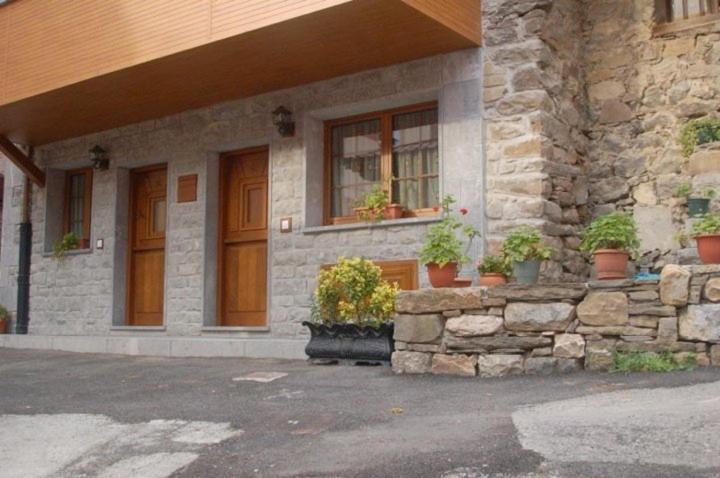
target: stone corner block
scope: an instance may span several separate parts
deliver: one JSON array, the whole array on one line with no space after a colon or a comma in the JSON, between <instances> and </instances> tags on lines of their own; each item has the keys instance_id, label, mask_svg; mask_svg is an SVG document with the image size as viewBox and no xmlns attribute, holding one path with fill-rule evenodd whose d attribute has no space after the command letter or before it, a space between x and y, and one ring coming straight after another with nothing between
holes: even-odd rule
<instances>
[{"instance_id":1,"label":"stone corner block","mask_svg":"<svg viewBox=\"0 0 720 478\"><path fill-rule=\"evenodd\" d=\"M522 374L524 370L524 359L522 355L508 354L493 354L489 355L481 355L477 357L478 371L478 375L485 378L498 377L508 375L515 375Z\"/></svg>"},{"instance_id":2,"label":"stone corner block","mask_svg":"<svg viewBox=\"0 0 720 478\"><path fill-rule=\"evenodd\" d=\"M559 334L555 336L555 341L553 349L553 356L563 358L582 358L585 354L585 340L581 334L572 334L568 333L566 334Z\"/></svg>"},{"instance_id":3,"label":"stone corner block","mask_svg":"<svg viewBox=\"0 0 720 478\"><path fill-rule=\"evenodd\" d=\"M622 292L612 291L608 292L602 291L594 291L589 293L581 303L577 307L577 313L579 321L586 325L600 326L609 325L626 325L629 321L629 308L627 296Z\"/></svg>"},{"instance_id":4,"label":"stone corner block","mask_svg":"<svg viewBox=\"0 0 720 478\"><path fill-rule=\"evenodd\" d=\"M428 353L407 351L394 351L391 358L392 370L397 374L424 374L430 372L432 363L432 354Z\"/></svg>"},{"instance_id":5,"label":"stone corner block","mask_svg":"<svg viewBox=\"0 0 720 478\"><path fill-rule=\"evenodd\" d=\"M470 376L476 376L477 355L456 354L452 355L446 354L434 354L432 358L431 369L431 373L436 374Z\"/></svg>"},{"instance_id":6,"label":"stone corner block","mask_svg":"<svg viewBox=\"0 0 720 478\"><path fill-rule=\"evenodd\" d=\"M720 304L703 304L701 305L689 305L679 316L678 332L681 339L686 340L712 342L720 342Z\"/></svg>"},{"instance_id":7,"label":"stone corner block","mask_svg":"<svg viewBox=\"0 0 720 478\"><path fill-rule=\"evenodd\" d=\"M563 302L549 303L535 303L513 302L507 305L505 309L505 325L508 330L517 331L534 331L538 332L547 331L565 331L575 316L575 306Z\"/></svg>"},{"instance_id":8,"label":"stone corner block","mask_svg":"<svg viewBox=\"0 0 720 478\"><path fill-rule=\"evenodd\" d=\"M688 303L691 274L690 270L682 266L674 264L668 264L662 269L660 283L660 297L663 304L675 306L683 306Z\"/></svg>"},{"instance_id":9,"label":"stone corner block","mask_svg":"<svg viewBox=\"0 0 720 478\"><path fill-rule=\"evenodd\" d=\"M444 326L444 319L441 315L435 314L426 314L422 315L399 315L395 317L394 324L394 340L409 343L438 343L442 337Z\"/></svg>"},{"instance_id":10,"label":"stone corner block","mask_svg":"<svg viewBox=\"0 0 720 478\"><path fill-rule=\"evenodd\" d=\"M404 291L399 294L396 303L396 311L401 314L416 314L439 313L447 310L470 309L479 309L483 307L483 288L431 288L412 291Z\"/></svg>"}]
</instances>

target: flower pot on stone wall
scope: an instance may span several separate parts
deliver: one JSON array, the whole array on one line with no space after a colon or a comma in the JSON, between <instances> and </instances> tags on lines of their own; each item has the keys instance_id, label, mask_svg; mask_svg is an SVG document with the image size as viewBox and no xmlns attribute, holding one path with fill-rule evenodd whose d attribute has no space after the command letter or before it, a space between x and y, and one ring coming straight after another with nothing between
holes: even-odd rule
<instances>
[{"instance_id":1,"label":"flower pot on stone wall","mask_svg":"<svg viewBox=\"0 0 720 478\"><path fill-rule=\"evenodd\" d=\"M527 260L525 261L513 261L513 275L517 280L518 283L525 284L534 284L538 281L540 269L540 260Z\"/></svg>"},{"instance_id":2,"label":"flower pot on stone wall","mask_svg":"<svg viewBox=\"0 0 720 478\"><path fill-rule=\"evenodd\" d=\"M720 234L708 234L696 236L696 241L700 260L705 264L720 264Z\"/></svg>"},{"instance_id":3,"label":"flower pot on stone wall","mask_svg":"<svg viewBox=\"0 0 720 478\"><path fill-rule=\"evenodd\" d=\"M330 325L307 322L302 322L310 331L311 337L304 352L312 359L347 360L366 362L386 362L390 360L394 348L393 333L394 327L392 323L384 323L377 327L362 327L352 324L334 324Z\"/></svg>"},{"instance_id":4,"label":"flower pot on stone wall","mask_svg":"<svg viewBox=\"0 0 720 478\"><path fill-rule=\"evenodd\" d=\"M615 249L599 249L594 252L594 261L598 279L603 280L623 279L627 277L627 268L629 257L629 252Z\"/></svg>"},{"instance_id":5,"label":"flower pot on stone wall","mask_svg":"<svg viewBox=\"0 0 720 478\"><path fill-rule=\"evenodd\" d=\"M0 334L4 334L8 333L9 321L9 319L1 318L0 319Z\"/></svg>"},{"instance_id":6,"label":"flower pot on stone wall","mask_svg":"<svg viewBox=\"0 0 720 478\"><path fill-rule=\"evenodd\" d=\"M689 216L694 217L698 217L708 213L709 209L710 199L706 198L692 197L687 199L688 211Z\"/></svg>"},{"instance_id":7,"label":"flower pot on stone wall","mask_svg":"<svg viewBox=\"0 0 720 478\"><path fill-rule=\"evenodd\" d=\"M498 285L507 284L507 278L504 274L498 273L481 273L479 280L479 285L486 287L492 287Z\"/></svg>"},{"instance_id":8,"label":"flower pot on stone wall","mask_svg":"<svg viewBox=\"0 0 720 478\"><path fill-rule=\"evenodd\" d=\"M397 204L391 204L384 208L383 215L384 219L388 220L393 219L399 219L403 217L404 206Z\"/></svg>"},{"instance_id":9,"label":"flower pot on stone wall","mask_svg":"<svg viewBox=\"0 0 720 478\"><path fill-rule=\"evenodd\" d=\"M430 263L426 265L429 279L432 286L436 288L453 287L455 286L454 281L457 276L458 268L458 262L450 262L441 267L436 263Z\"/></svg>"}]
</instances>

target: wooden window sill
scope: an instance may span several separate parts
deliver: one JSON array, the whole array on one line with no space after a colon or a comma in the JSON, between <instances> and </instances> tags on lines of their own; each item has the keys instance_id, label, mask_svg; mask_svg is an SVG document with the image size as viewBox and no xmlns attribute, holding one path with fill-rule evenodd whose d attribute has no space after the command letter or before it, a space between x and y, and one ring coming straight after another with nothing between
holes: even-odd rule
<instances>
[{"instance_id":1,"label":"wooden window sill","mask_svg":"<svg viewBox=\"0 0 720 478\"><path fill-rule=\"evenodd\" d=\"M378 223L366 222L356 222L341 224L317 226L305 227L302 231L303 234L317 234L342 231L357 230L372 228L381 228L397 226L410 226L438 222L442 220L442 216L438 215L432 215L434 216L412 217L390 220L384 220Z\"/></svg>"},{"instance_id":2,"label":"wooden window sill","mask_svg":"<svg viewBox=\"0 0 720 478\"><path fill-rule=\"evenodd\" d=\"M655 26L652 35L654 38L663 36L688 30L710 26L720 22L720 14L708 15L707 15L665 23L661 23Z\"/></svg>"},{"instance_id":3,"label":"wooden window sill","mask_svg":"<svg viewBox=\"0 0 720 478\"><path fill-rule=\"evenodd\" d=\"M89 254L93 252L93 248L84 248L82 249L75 249L69 250L65 252L65 256L69 256ZM54 253L51 251L46 251L42 253L42 257L45 258L53 257Z\"/></svg>"}]
</instances>

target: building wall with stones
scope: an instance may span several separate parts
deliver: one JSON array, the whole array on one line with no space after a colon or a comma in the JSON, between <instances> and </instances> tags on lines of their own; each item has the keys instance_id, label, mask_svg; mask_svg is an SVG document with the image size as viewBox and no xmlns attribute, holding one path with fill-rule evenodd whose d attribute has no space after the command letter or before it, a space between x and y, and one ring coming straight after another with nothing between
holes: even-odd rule
<instances>
[{"instance_id":1,"label":"building wall with stones","mask_svg":"<svg viewBox=\"0 0 720 478\"><path fill-rule=\"evenodd\" d=\"M633 211L639 225L644 252L653 251L642 261L658 270L667 262L692 262L694 249L681 249L676 232L689 228L684 202L674 197L675 188L682 182L691 182L697 191L708 185L717 187L720 176L717 163L712 170L699 170L680 153L678 138L682 124L690 119L719 113L720 99L720 22L661 35L654 35L654 2L627 0L593 0L584 2L584 63L588 95L587 131L589 136L587 166L592 214L596 215L617 209Z\"/></svg>"},{"instance_id":2,"label":"building wall with stones","mask_svg":"<svg viewBox=\"0 0 720 478\"><path fill-rule=\"evenodd\" d=\"M336 262L339 256L363 256L376 260L417 259L428 226L439 218L410 218L373 225L361 224L322 226L323 120L435 100L438 104L442 191L453 193L475 223L482 224L483 188L481 50L470 49L227 103L36 148L37 162L49 172L47 188L34 188L32 218L34 229L31 280L30 334L55 335L124 335L138 333L124 328L129 169L166 162L168 171L165 277L164 330L143 332L173 336L230 334L234 337L292 337L305 334L301 321L309 319L316 274L322 265ZM211 330L215 324L214 278L216 274L218 156L222 152L269 144L270 169L269 215L268 330L245 331ZM91 249L71 252L59 261L51 258L52 244L59 239L64 169L89 166L88 151L97 143L108 151L111 167L106 171L93 171ZM297 124L294 138L281 138L271 123L271 111L281 104L292 110ZM175 191L179 175L198 174L198 201L178 204ZM280 233L280 218L292 217L293 233ZM420 285L427 286L424 268L420 268ZM97 239L105 241L102 250L95 247ZM9 261L17 259L16 248ZM7 227L6 235L17 227Z\"/></svg>"},{"instance_id":3,"label":"building wall with stones","mask_svg":"<svg viewBox=\"0 0 720 478\"><path fill-rule=\"evenodd\" d=\"M394 334L396 350L391 358L395 373L417 374L425 373L488 377L518 374L537 374L566 373L584 369L605 372L612 367L616 352L673 353L677 363L720 366L720 266L690 266L668 265L663 269L660 281L600 281L526 286L513 284L489 288L443 289L404 292L398 297Z\"/></svg>"}]
</instances>

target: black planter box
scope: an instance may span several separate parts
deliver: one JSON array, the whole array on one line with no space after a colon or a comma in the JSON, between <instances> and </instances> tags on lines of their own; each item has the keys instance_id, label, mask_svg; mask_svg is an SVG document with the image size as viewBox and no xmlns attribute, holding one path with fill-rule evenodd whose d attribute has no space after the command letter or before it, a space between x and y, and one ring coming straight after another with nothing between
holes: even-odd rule
<instances>
[{"instance_id":1,"label":"black planter box","mask_svg":"<svg viewBox=\"0 0 720 478\"><path fill-rule=\"evenodd\" d=\"M312 359L327 359L346 360L364 362L389 362L394 348L393 333L394 327L392 323L384 324L377 328L367 327L359 327L353 324L337 324L329 325L306 322L302 323L310 329L311 337L305 349L306 354Z\"/></svg>"}]
</instances>

